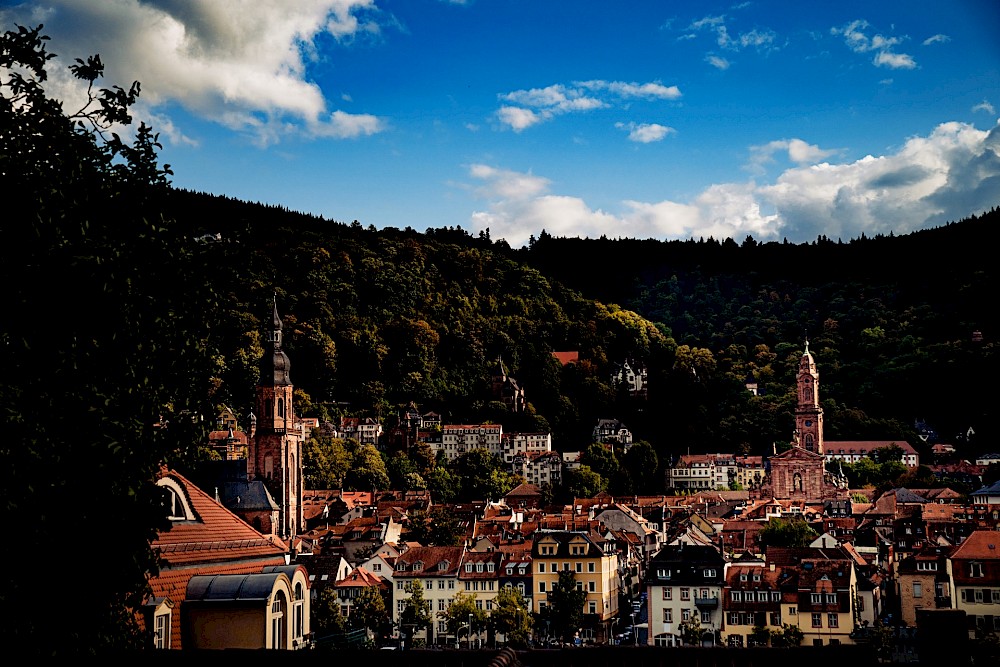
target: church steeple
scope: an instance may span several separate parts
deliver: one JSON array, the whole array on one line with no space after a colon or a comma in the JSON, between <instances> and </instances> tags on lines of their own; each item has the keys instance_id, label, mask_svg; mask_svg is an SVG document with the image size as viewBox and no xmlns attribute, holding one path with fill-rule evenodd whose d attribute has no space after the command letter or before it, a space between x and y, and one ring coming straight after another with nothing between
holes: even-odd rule
<instances>
[{"instance_id":1,"label":"church steeple","mask_svg":"<svg viewBox=\"0 0 1000 667\"><path fill-rule=\"evenodd\" d=\"M272 306L271 320L264 328L265 350L260 363L260 378L256 389L255 422L251 415L251 453L248 470L254 478L262 480L279 504L279 518L276 533L283 538L293 536L303 525L301 450L301 439L293 407L293 386L289 375L290 361L283 349L282 323L275 300Z\"/></svg>"},{"instance_id":2,"label":"church steeple","mask_svg":"<svg viewBox=\"0 0 1000 667\"><path fill-rule=\"evenodd\" d=\"M796 444L805 449L816 453L823 454L823 412L819 400L819 376L815 361L809 349L808 339L806 338L804 352L800 360L799 369L797 376L797 405L795 413L796 419Z\"/></svg>"},{"instance_id":3,"label":"church steeple","mask_svg":"<svg viewBox=\"0 0 1000 667\"><path fill-rule=\"evenodd\" d=\"M271 326L265 333L266 348L261 365L261 385L270 387L291 386L290 373L290 362L282 347L282 322L278 312L275 299L273 310Z\"/></svg>"}]
</instances>

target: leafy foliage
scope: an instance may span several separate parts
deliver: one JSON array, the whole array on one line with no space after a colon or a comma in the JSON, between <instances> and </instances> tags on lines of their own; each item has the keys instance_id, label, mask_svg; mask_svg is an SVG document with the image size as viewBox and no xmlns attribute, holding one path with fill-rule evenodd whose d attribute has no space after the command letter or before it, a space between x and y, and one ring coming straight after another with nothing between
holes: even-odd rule
<instances>
[{"instance_id":1,"label":"leafy foliage","mask_svg":"<svg viewBox=\"0 0 1000 667\"><path fill-rule=\"evenodd\" d=\"M402 600L403 604L399 617L399 622L405 636L412 638L413 634L429 627L432 619L430 604L424 597L423 586L419 580L405 583L404 590L408 596Z\"/></svg>"},{"instance_id":2,"label":"leafy foliage","mask_svg":"<svg viewBox=\"0 0 1000 667\"><path fill-rule=\"evenodd\" d=\"M311 621L311 628L318 638L322 638L332 635L345 633L347 627L346 620L343 616L336 589L332 586L327 586L322 588L312 602L310 607L312 616Z\"/></svg>"},{"instance_id":3,"label":"leafy foliage","mask_svg":"<svg viewBox=\"0 0 1000 667\"><path fill-rule=\"evenodd\" d=\"M410 513L407 530L407 539L425 546L460 546L464 541L464 534L458 521L454 515L443 509L435 508L427 513L417 510Z\"/></svg>"},{"instance_id":4,"label":"leafy foliage","mask_svg":"<svg viewBox=\"0 0 1000 667\"><path fill-rule=\"evenodd\" d=\"M390 622L390 618L386 606L385 599L377 587L369 586L363 588L360 593L353 601L349 622L353 628L363 628L371 631L375 634L377 639L385 634Z\"/></svg>"},{"instance_id":5,"label":"leafy foliage","mask_svg":"<svg viewBox=\"0 0 1000 667\"><path fill-rule=\"evenodd\" d=\"M464 591L459 591L452 599L445 610L437 613L438 618L446 621L449 634L457 635L460 627L466 626L467 638L485 629L487 622L487 616L485 611L476 607L474 594ZM471 627L469 624L471 619Z\"/></svg>"},{"instance_id":6,"label":"leafy foliage","mask_svg":"<svg viewBox=\"0 0 1000 667\"><path fill-rule=\"evenodd\" d=\"M520 648L526 647L531 636L533 626L531 613L526 600L519 589L506 586L500 588L494 601L494 608L490 616L490 623L495 632L503 634L507 644Z\"/></svg>"},{"instance_id":7,"label":"leafy foliage","mask_svg":"<svg viewBox=\"0 0 1000 667\"><path fill-rule=\"evenodd\" d=\"M98 56L70 67L89 88L89 103L71 114L45 91L49 54L40 27L8 31L0 37L0 190L9 196L4 225L0 226L0 275L7 286L0 336L5 352L6 380L0 386L6 431L0 476L6 525L20 537L5 547L4 561L11 576L0 587L0 601L19 612L4 627L9 642L30 651L78 653L146 645L132 614L147 593L146 577L159 567L149 543L165 524L166 512L154 481L160 467L192 456L207 434L198 416L215 414L210 394L218 384L210 319L217 310L216 290L202 268L210 262L182 223L163 217L169 169L156 163L157 135L141 124L130 144L120 138L140 86L94 90L104 71ZM10 564L22 561L20 544L46 544L70 522L79 534L114 535L114 549L76 549L73 562L78 588L72 605L53 603L63 595L40 588L38 577L22 577ZM41 549L31 559L40 572L63 572L65 556L60 549Z\"/></svg>"},{"instance_id":8,"label":"leafy foliage","mask_svg":"<svg viewBox=\"0 0 1000 667\"><path fill-rule=\"evenodd\" d=\"M552 636L558 637L567 642L571 641L583 623L583 609L587 594L584 590L577 590L575 573L568 570L562 570L547 597L548 604L543 608L536 623L536 627L546 626Z\"/></svg>"},{"instance_id":9,"label":"leafy foliage","mask_svg":"<svg viewBox=\"0 0 1000 667\"><path fill-rule=\"evenodd\" d=\"M760 539L765 546L786 547L804 547L817 537L816 533L802 517L786 518L771 518L760 532Z\"/></svg>"}]
</instances>

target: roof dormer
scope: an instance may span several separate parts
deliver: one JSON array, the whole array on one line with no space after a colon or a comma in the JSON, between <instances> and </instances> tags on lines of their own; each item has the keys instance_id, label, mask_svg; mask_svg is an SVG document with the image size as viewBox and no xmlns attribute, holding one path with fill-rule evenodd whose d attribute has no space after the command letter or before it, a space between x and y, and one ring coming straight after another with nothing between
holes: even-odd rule
<instances>
[{"instance_id":1,"label":"roof dormer","mask_svg":"<svg viewBox=\"0 0 1000 667\"><path fill-rule=\"evenodd\" d=\"M181 485L174 479L170 477L163 477L157 481L157 485L165 492L164 502L168 520L173 522L186 521L195 521L197 518L191 507L186 493Z\"/></svg>"}]
</instances>

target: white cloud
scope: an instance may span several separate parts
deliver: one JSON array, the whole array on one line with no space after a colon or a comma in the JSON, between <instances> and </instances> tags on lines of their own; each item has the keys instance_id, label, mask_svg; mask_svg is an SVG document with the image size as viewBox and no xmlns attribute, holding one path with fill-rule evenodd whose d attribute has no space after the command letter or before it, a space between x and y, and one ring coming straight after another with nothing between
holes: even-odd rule
<instances>
[{"instance_id":1,"label":"white cloud","mask_svg":"<svg viewBox=\"0 0 1000 667\"><path fill-rule=\"evenodd\" d=\"M760 48L768 47L774 44L777 35L771 30L756 30L756 29L740 35L738 40L741 47L745 48L749 47Z\"/></svg>"},{"instance_id":2,"label":"white cloud","mask_svg":"<svg viewBox=\"0 0 1000 667\"><path fill-rule=\"evenodd\" d=\"M765 52L776 50L777 33L770 29L754 29L732 36L726 24L728 19L725 15L705 17L691 23L686 30L695 32L684 34L683 39L694 39L700 31L714 34L717 47L735 52L750 48ZM724 59L712 60L711 56L706 56L707 62L720 69L726 69L729 65L720 66L720 61L725 63Z\"/></svg>"},{"instance_id":3,"label":"white cloud","mask_svg":"<svg viewBox=\"0 0 1000 667\"><path fill-rule=\"evenodd\" d=\"M843 37L848 47L856 53L863 53L876 52L872 62L877 66L884 66L896 69L912 69L917 66L913 57L907 54L895 53L892 49L903 42L905 38L895 37L887 37L880 34L875 34L869 37L866 31L872 26L865 20L855 20L840 28L831 28L830 33L835 36L839 35Z\"/></svg>"},{"instance_id":4,"label":"white cloud","mask_svg":"<svg viewBox=\"0 0 1000 667\"><path fill-rule=\"evenodd\" d=\"M912 57L906 54L899 54L883 51L877 54L873 61L876 66L885 66L894 69L912 69L916 67L916 63Z\"/></svg>"},{"instance_id":5,"label":"white cloud","mask_svg":"<svg viewBox=\"0 0 1000 667\"><path fill-rule=\"evenodd\" d=\"M497 111L499 120L505 125L510 126L515 132L519 132L540 122L549 116L547 115L537 114L531 110L518 107L504 106Z\"/></svg>"},{"instance_id":6,"label":"white cloud","mask_svg":"<svg viewBox=\"0 0 1000 667\"><path fill-rule=\"evenodd\" d=\"M800 140L781 140L753 149L761 156L787 150L789 159L803 165L786 169L770 184L726 183L709 186L690 202L660 201L656 202L622 201L618 211L594 210L582 198L550 193L551 181L534 175L479 165L470 168L470 175L481 183L476 193L487 202L485 209L473 213L469 222L475 232L490 227L493 238L504 238L514 246L526 244L529 236L544 230L557 236L681 239L704 237L741 239L750 234L760 241L788 239L793 242L808 242L820 235L847 240L866 234L901 234L954 221L994 208L1000 188L1000 124L985 132L967 124L954 122L941 124L925 137L912 137L896 153L838 164L817 161L833 153Z\"/></svg>"},{"instance_id":7,"label":"white cloud","mask_svg":"<svg viewBox=\"0 0 1000 667\"><path fill-rule=\"evenodd\" d=\"M710 54L706 57L706 61L710 63L714 67L721 70L727 70L730 66L730 62L725 58Z\"/></svg>"},{"instance_id":8,"label":"white cloud","mask_svg":"<svg viewBox=\"0 0 1000 667\"><path fill-rule=\"evenodd\" d=\"M922 41L922 44L925 46L930 45L936 43L944 43L952 41L949 36L942 34L936 34Z\"/></svg>"},{"instance_id":9,"label":"white cloud","mask_svg":"<svg viewBox=\"0 0 1000 667\"><path fill-rule=\"evenodd\" d=\"M974 105L971 110L974 112L983 111L991 115L995 113L995 108L991 103L984 99L981 103Z\"/></svg>"},{"instance_id":10,"label":"white cloud","mask_svg":"<svg viewBox=\"0 0 1000 667\"><path fill-rule=\"evenodd\" d=\"M692 22L689 27L690 30L700 30L706 28L715 29L725 24L725 16L719 16L709 16Z\"/></svg>"},{"instance_id":11,"label":"white cloud","mask_svg":"<svg viewBox=\"0 0 1000 667\"><path fill-rule=\"evenodd\" d=\"M623 98L670 99L676 99L682 96L677 86L665 86L658 81L645 83L594 80L576 83L579 87L594 91L607 90Z\"/></svg>"},{"instance_id":12,"label":"white cloud","mask_svg":"<svg viewBox=\"0 0 1000 667\"><path fill-rule=\"evenodd\" d=\"M666 86L658 81L646 83L594 80L570 83L569 85L555 84L542 88L516 90L498 96L501 101L512 103L503 105L496 112L499 122L517 132L560 115L611 107L629 99L672 100L682 96L677 86Z\"/></svg>"},{"instance_id":13,"label":"white cloud","mask_svg":"<svg viewBox=\"0 0 1000 667\"><path fill-rule=\"evenodd\" d=\"M836 149L822 149L815 145L810 144L800 139L796 138L789 140L775 140L763 145L749 147L750 159L746 169L757 175L764 173L764 166L774 162L774 155L779 152L785 154L790 161L798 165L813 164L838 153Z\"/></svg>"},{"instance_id":14,"label":"white cloud","mask_svg":"<svg viewBox=\"0 0 1000 667\"><path fill-rule=\"evenodd\" d=\"M654 123L647 124L625 123L620 122L615 125L617 129L624 129L629 131L629 140L640 143L648 143L660 141L669 134L677 132L674 128Z\"/></svg>"},{"instance_id":15,"label":"white cloud","mask_svg":"<svg viewBox=\"0 0 1000 667\"><path fill-rule=\"evenodd\" d=\"M523 201L540 195L546 191L550 183L547 179L528 174L496 168L481 164L475 164L470 167L470 175L486 183L477 192L478 196L488 199Z\"/></svg>"},{"instance_id":16,"label":"white cloud","mask_svg":"<svg viewBox=\"0 0 1000 667\"><path fill-rule=\"evenodd\" d=\"M202 0L152 2L141 0L107 0L92 3L69 0L41 0L29 7L25 5L9 10L4 18L30 26L44 12L44 32L52 37L48 49L61 55L64 66L75 58L100 53L106 66L105 85L126 85L135 79L142 83L142 99L146 109L164 119L169 104L176 104L201 117L253 135L259 143L270 143L294 133L310 137L351 138L381 131L385 124L375 116L328 109L323 90L305 77L306 63L315 56L314 41L324 35L343 41L379 34L379 25L370 17L375 10L374 0L316 0L294 3L265 3L252 0L225 2ZM82 99L83 91L69 78L57 80L65 86L55 94L66 101ZM54 64L49 73L62 68ZM175 126L169 136L178 136Z\"/></svg>"}]
</instances>

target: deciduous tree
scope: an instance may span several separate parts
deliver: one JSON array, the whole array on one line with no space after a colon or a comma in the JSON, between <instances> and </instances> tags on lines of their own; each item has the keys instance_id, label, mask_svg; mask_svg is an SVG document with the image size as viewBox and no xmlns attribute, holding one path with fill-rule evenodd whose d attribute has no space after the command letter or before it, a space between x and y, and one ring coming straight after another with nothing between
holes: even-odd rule
<instances>
[{"instance_id":1,"label":"deciduous tree","mask_svg":"<svg viewBox=\"0 0 1000 667\"><path fill-rule=\"evenodd\" d=\"M349 620L350 625L355 628L364 628L373 632L377 639L384 635L390 621L384 597L377 587L369 586L361 589L360 594L354 599Z\"/></svg>"},{"instance_id":2,"label":"deciduous tree","mask_svg":"<svg viewBox=\"0 0 1000 667\"><path fill-rule=\"evenodd\" d=\"M583 609L587 594L584 590L577 588L575 573L569 570L562 570L547 597L547 604L541 616L543 622L548 621L551 634L567 642L572 641L576 633L580 629L583 619Z\"/></svg>"},{"instance_id":3,"label":"deciduous tree","mask_svg":"<svg viewBox=\"0 0 1000 667\"><path fill-rule=\"evenodd\" d=\"M5 429L0 476L6 529L19 536L2 549L7 576L0 587L0 604L14 612L3 625L8 644L29 653L86 652L147 646L149 634L140 634L135 615L149 590L147 580L160 566L150 542L167 525L162 493L154 482L161 467L188 459L207 436L206 424L216 415L211 393L217 385L214 342L208 335L219 303L202 267L211 263L207 249L192 241L191 227L163 217L163 203L169 195L169 167L157 164L158 137L145 123L134 129L129 143L130 107L137 101L141 86L98 88L105 69L99 55L77 60L69 70L88 90L87 105L70 113L45 90L51 58L41 26L11 30L0 35L0 190L7 199L0 234L0 278L5 286L0 342L4 350L5 380L0 383ZM22 544L45 544L64 530L68 519L78 534L114 535L114 549L75 549L72 561L77 576L73 604L59 604L65 592L60 578L24 576L14 564L24 562ZM65 552L41 548L29 559L35 572L65 571Z\"/></svg>"},{"instance_id":4,"label":"deciduous tree","mask_svg":"<svg viewBox=\"0 0 1000 667\"><path fill-rule=\"evenodd\" d=\"M495 632L503 634L506 643L518 647L525 647L530 639L532 628L532 617L526 600L519 589L506 586L500 589L494 601L494 607L490 617L490 622Z\"/></svg>"}]
</instances>

